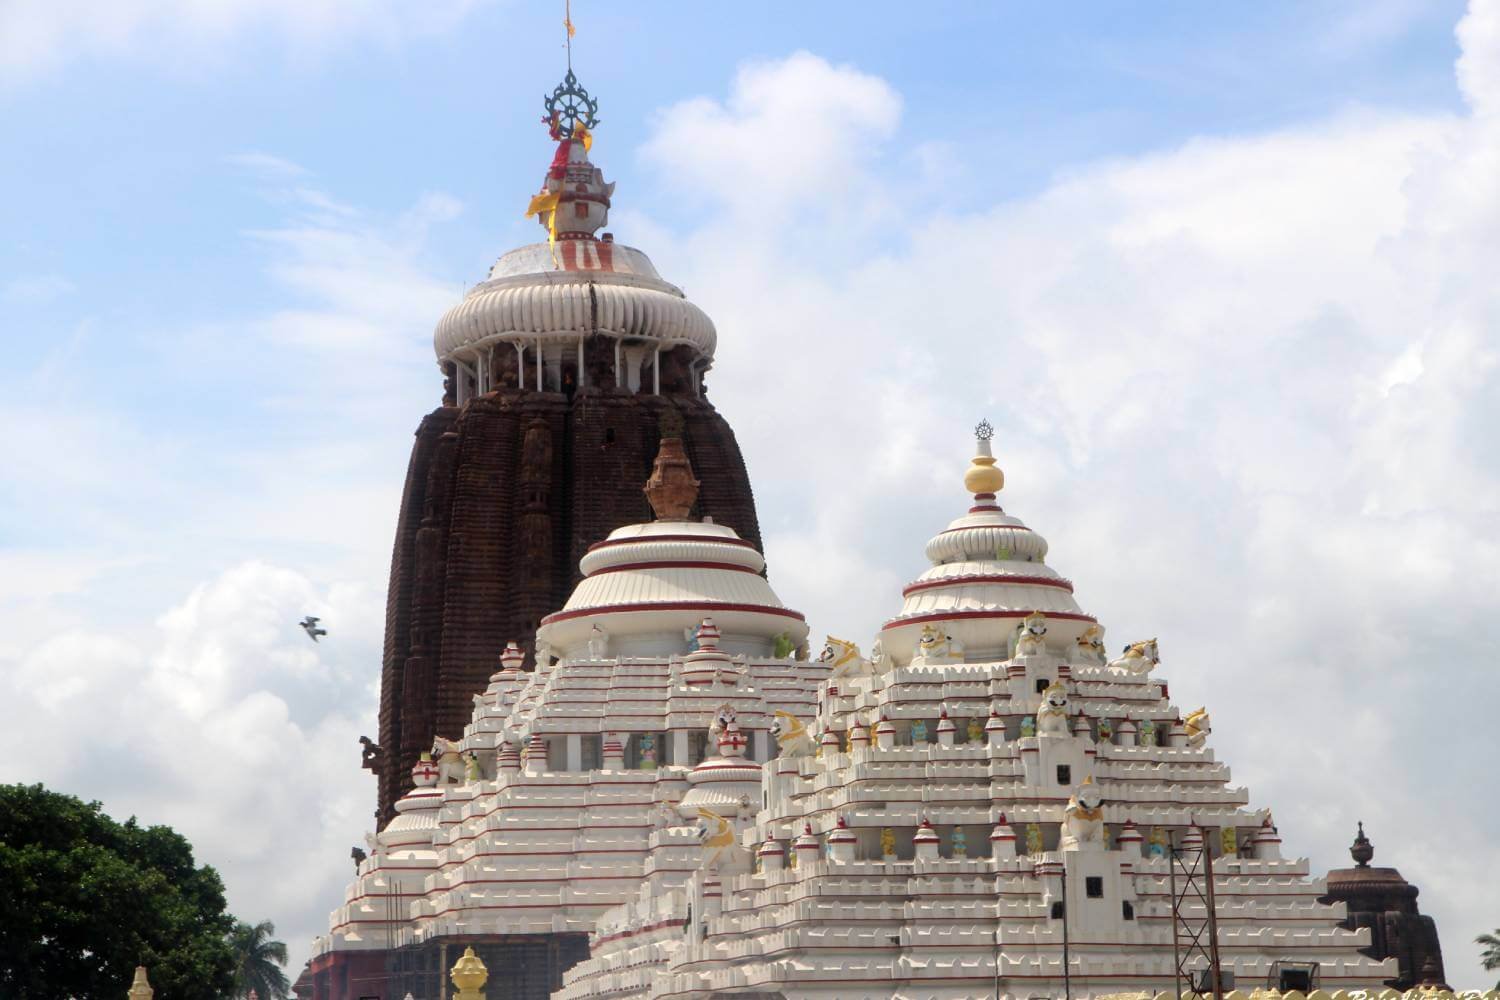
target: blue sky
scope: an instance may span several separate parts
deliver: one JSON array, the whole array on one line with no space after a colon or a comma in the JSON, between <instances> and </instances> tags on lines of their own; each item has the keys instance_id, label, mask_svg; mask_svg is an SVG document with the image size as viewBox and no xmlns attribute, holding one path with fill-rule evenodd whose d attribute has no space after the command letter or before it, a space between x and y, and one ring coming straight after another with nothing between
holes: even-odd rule
<instances>
[{"instance_id":1,"label":"blue sky","mask_svg":"<svg viewBox=\"0 0 1500 1000\"><path fill-rule=\"evenodd\" d=\"M1117 640L1159 634L1175 695L1214 710L1215 744L1316 870L1341 863L1357 817L1438 917L1454 985L1482 984L1470 938L1500 921L1473 870L1500 862L1491 833L1500 819L1480 741L1498 707L1489 640L1500 586L1496 255L1500 239L1500 5L1414 2L1209 4L764 5L751 16L714 4L609 5L578 0L575 67L603 104L594 158L619 186L611 226L714 316L721 343L709 391L739 432L757 492L774 585L821 630L869 638L922 566L921 545L965 504L955 492L978 416L995 422L1009 508L1050 538L1052 558ZM237 912L276 921L299 956L338 895L374 798L353 738L372 731L386 564L411 432L440 393L429 339L434 322L503 250L537 237L520 213L550 157L539 105L563 71L555 5L377 0L119 0L15 0L0 8L0 234L0 780L38 780L183 829L226 875ZM287 622L322 611L334 634L315 650ZM62 733L68 748L40 759L28 750Z\"/></svg>"}]
</instances>

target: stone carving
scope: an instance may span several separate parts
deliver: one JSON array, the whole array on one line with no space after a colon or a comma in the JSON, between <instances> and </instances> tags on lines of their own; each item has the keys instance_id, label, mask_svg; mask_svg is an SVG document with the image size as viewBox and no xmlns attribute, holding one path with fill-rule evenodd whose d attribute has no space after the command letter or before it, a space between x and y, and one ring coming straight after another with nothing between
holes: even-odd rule
<instances>
[{"instance_id":1,"label":"stone carving","mask_svg":"<svg viewBox=\"0 0 1500 1000\"><path fill-rule=\"evenodd\" d=\"M463 784L465 768L461 755L462 749L460 743L438 736L434 738L431 752L436 759L438 768L438 784Z\"/></svg>"},{"instance_id":2,"label":"stone carving","mask_svg":"<svg viewBox=\"0 0 1500 1000\"><path fill-rule=\"evenodd\" d=\"M812 737L805 724L791 714L781 710L775 710L769 731L777 743L782 757L812 756L817 748Z\"/></svg>"},{"instance_id":3,"label":"stone carving","mask_svg":"<svg viewBox=\"0 0 1500 1000\"><path fill-rule=\"evenodd\" d=\"M695 477L681 437L662 437L649 480L643 489L658 520L686 520L697 497L700 483Z\"/></svg>"},{"instance_id":4,"label":"stone carving","mask_svg":"<svg viewBox=\"0 0 1500 1000\"><path fill-rule=\"evenodd\" d=\"M780 632L773 638L773 656L781 660L789 657L795 652L795 644L786 632Z\"/></svg>"},{"instance_id":5,"label":"stone carving","mask_svg":"<svg viewBox=\"0 0 1500 1000\"><path fill-rule=\"evenodd\" d=\"M1021 738L1032 737L1036 736L1037 730L1036 721L1035 717L1029 715L1022 718L1020 729Z\"/></svg>"},{"instance_id":6,"label":"stone carving","mask_svg":"<svg viewBox=\"0 0 1500 1000\"><path fill-rule=\"evenodd\" d=\"M1144 719L1140 725L1137 736L1137 745L1144 747L1157 746L1157 726L1153 719Z\"/></svg>"},{"instance_id":7,"label":"stone carving","mask_svg":"<svg viewBox=\"0 0 1500 1000\"><path fill-rule=\"evenodd\" d=\"M362 736L358 738L362 747L361 756L361 765L363 769L378 773L383 765L385 755L383 747L375 743L366 736Z\"/></svg>"},{"instance_id":8,"label":"stone carving","mask_svg":"<svg viewBox=\"0 0 1500 1000\"><path fill-rule=\"evenodd\" d=\"M963 657L962 645L935 625L923 625L917 644L916 652L911 662L915 665L923 665L961 662Z\"/></svg>"},{"instance_id":9,"label":"stone carving","mask_svg":"<svg viewBox=\"0 0 1500 1000\"><path fill-rule=\"evenodd\" d=\"M966 858L968 848L966 835L962 827L955 827L951 839L951 856L956 859Z\"/></svg>"},{"instance_id":10,"label":"stone carving","mask_svg":"<svg viewBox=\"0 0 1500 1000\"><path fill-rule=\"evenodd\" d=\"M482 780L482 772L478 753L471 750L464 757L465 772L464 777L465 783L476 783Z\"/></svg>"},{"instance_id":11,"label":"stone carving","mask_svg":"<svg viewBox=\"0 0 1500 1000\"><path fill-rule=\"evenodd\" d=\"M1114 734L1114 728L1112 720L1105 718L1101 718L1098 723L1098 740L1102 743L1108 743L1112 741Z\"/></svg>"},{"instance_id":12,"label":"stone carving","mask_svg":"<svg viewBox=\"0 0 1500 1000\"><path fill-rule=\"evenodd\" d=\"M1088 626L1076 641L1076 656L1080 662L1102 665L1106 663L1107 657L1104 642L1104 628L1096 623Z\"/></svg>"},{"instance_id":13,"label":"stone carving","mask_svg":"<svg viewBox=\"0 0 1500 1000\"><path fill-rule=\"evenodd\" d=\"M977 717L972 717L968 722L966 729L967 737L968 742L977 744L985 742L985 726L983 720Z\"/></svg>"},{"instance_id":14,"label":"stone carving","mask_svg":"<svg viewBox=\"0 0 1500 1000\"><path fill-rule=\"evenodd\" d=\"M1071 736L1068 721L1069 700L1066 688L1059 682L1055 682L1043 691L1042 704L1036 715L1036 735L1041 736Z\"/></svg>"},{"instance_id":15,"label":"stone carving","mask_svg":"<svg viewBox=\"0 0 1500 1000\"><path fill-rule=\"evenodd\" d=\"M1043 835L1039 824L1033 822L1027 826L1026 839L1027 854L1033 856L1040 855L1043 850Z\"/></svg>"},{"instance_id":16,"label":"stone carving","mask_svg":"<svg viewBox=\"0 0 1500 1000\"><path fill-rule=\"evenodd\" d=\"M857 644L829 635L825 641L825 646L817 661L830 665L829 680L849 676L865 676L873 673L873 664L861 655Z\"/></svg>"},{"instance_id":17,"label":"stone carving","mask_svg":"<svg viewBox=\"0 0 1500 1000\"><path fill-rule=\"evenodd\" d=\"M1205 745L1207 736L1211 733L1211 718L1205 707L1201 706L1188 714L1184 721L1187 737L1187 746L1193 748L1200 748Z\"/></svg>"},{"instance_id":18,"label":"stone carving","mask_svg":"<svg viewBox=\"0 0 1500 1000\"><path fill-rule=\"evenodd\" d=\"M1159 652L1156 638L1134 643L1126 646L1122 655L1107 664L1111 669L1132 675L1145 676L1159 664Z\"/></svg>"},{"instance_id":19,"label":"stone carving","mask_svg":"<svg viewBox=\"0 0 1500 1000\"><path fill-rule=\"evenodd\" d=\"M736 714L732 706L722 703L715 711L708 728L709 741L711 748L717 748L720 742L731 729L736 726Z\"/></svg>"},{"instance_id":20,"label":"stone carving","mask_svg":"<svg viewBox=\"0 0 1500 1000\"><path fill-rule=\"evenodd\" d=\"M913 745L925 745L928 741L928 730L925 721L919 719L914 721L911 727L911 734Z\"/></svg>"},{"instance_id":21,"label":"stone carving","mask_svg":"<svg viewBox=\"0 0 1500 1000\"><path fill-rule=\"evenodd\" d=\"M1045 652L1045 636L1048 630L1046 616L1038 612L1032 612L1017 625L1015 643L1015 655L1022 656L1038 655Z\"/></svg>"},{"instance_id":22,"label":"stone carving","mask_svg":"<svg viewBox=\"0 0 1500 1000\"><path fill-rule=\"evenodd\" d=\"M357 873L360 866L367 858L366 850L356 846L351 847L350 855Z\"/></svg>"},{"instance_id":23,"label":"stone carving","mask_svg":"<svg viewBox=\"0 0 1500 1000\"><path fill-rule=\"evenodd\" d=\"M1090 778L1086 778L1070 798L1065 808L1060 846L1061 850L1103 850L1105 832L1102 807L1102 793Z\"/></svg>"},{"instance_id":24,"label":"stone carving","mask_svg":"<svg viewBox=\"0 0 1500 1000\"><path fill-rule=\"evenodd\" d=\"M881 849L883 857L888 858L892 858L896 857L896 841L894 829L886 827L881 829L880 840Z\"/></svg>"}]
</instances>

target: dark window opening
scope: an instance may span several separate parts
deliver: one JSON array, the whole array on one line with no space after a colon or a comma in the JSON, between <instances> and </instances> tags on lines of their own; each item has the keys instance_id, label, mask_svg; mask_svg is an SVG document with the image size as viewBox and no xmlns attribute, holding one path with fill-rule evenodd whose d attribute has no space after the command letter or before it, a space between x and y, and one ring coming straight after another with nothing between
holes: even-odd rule
<instances>
[{"instance_id":1,"label":"dark window opening","mask_svg":"<svg viewBox=\"0 0 1500 1000\"><path fill-rule=\"evenodd\" d=\"M1061 901L1051 903L1050 915L1051 919L1063 919L1065 911L1065 904Z\"/></svg>"},{"instance_id":2,"label":"dark window opening","mask_svg":"<svg viewBox=\"0 0 1500 1000\"><path fill-rule=\"evenodd\" d=\"M1071 765L1057 765L1056 769L1058 785L1069 786L1072 784L1071 779Z\"/></svg>"},{"instance_id":3,"label":"dark window opening","mask_svg":"<svg viewBox=\"0 0 1500 1000\"><path fill-rule=\"evenodd\" d=\"M1135 919L1135 915L1133 905L1130 901L1122 901L1122 911L1123 919L1127 921L1131 921Z\"/></svg>"},{"instance_id":4,"label":"dark window opening","mask_svg":"<svg viewBox=\"0 0 1500 1000\"><path fill-rule=\"evenodd\" d=\"M1284 968L1279 970L1279 989L1284 993L1295 991L1307 993L1313 990L1312 973L1310 969L1292 969Z\"/></svg>"},{"instance_id":5,"label":"dark window opening","mask_svg":"<svg viewBox=\"0 0 1500 1000\"><path fill-rule=\"evenodd\" d=\"M1050 680L1045 678L1039 678L1035 683L1035 690L1038 694L1045 692L1047 688L1051 686Z\"/></svg>"},{"instance_id":6,"label":"dark window opening","mask_svg":"<svg viewBox=\"0 0 1500 1000\"><path fill-rule=\"evenodd\" d=\"M1103 898L1104 892L1103 878L1099 876L1087 876L1085 879L1085 888L1087 898Z\"/></svg>"},{"instance_id":7,"label":"dark window opening","mask_svg":"<svg viewBox=\"0 0 1500 1000\"><path fill-rule=\"evenodd\" d=\"M604 439L605 444L613 444L615 441L615 433L613 428L606 428Z\"/></svg>"}]
</instances>

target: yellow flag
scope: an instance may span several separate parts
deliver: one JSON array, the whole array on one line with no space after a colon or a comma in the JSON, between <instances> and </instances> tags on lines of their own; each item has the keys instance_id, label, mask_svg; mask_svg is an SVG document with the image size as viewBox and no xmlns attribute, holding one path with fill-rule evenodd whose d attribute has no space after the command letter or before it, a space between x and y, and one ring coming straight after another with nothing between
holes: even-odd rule
<instances>
[{"instance_id":1,"label":"yellow flag","mask_svg":"<svg viewBox=\"0 0 1500 1000\"><path fill-rule=\"evenodd\" d=\"M529 218L542 212L556 210L560 195L560 191L546 191L533 195L524 216Z\"/></svg>"},{"instance_id":2,"label":"yellow flag","mask_svg":"<svg viewBox=\"0 0 1500 1000\"><path fill-rule=\"evenodd\" d=\"M573 138L581 141L585 148L586 153L591 151L592 139L592 135L588 128L582 123L574 121L572 131Z\"/></svg>"}]
</instances>

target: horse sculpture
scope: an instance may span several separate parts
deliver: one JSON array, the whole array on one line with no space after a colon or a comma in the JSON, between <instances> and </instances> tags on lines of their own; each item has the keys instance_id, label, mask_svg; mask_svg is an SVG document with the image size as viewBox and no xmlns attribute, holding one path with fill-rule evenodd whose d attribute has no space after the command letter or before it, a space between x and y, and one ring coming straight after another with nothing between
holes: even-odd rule
<instances>
[{"instance_id":1,"label":"horse sculpture","mask_svg":"<svg viewBox=\"0 0 1500 1000\"><path fill-rule=\"evenodd\" d=\"M438 784L464 784L466 768L462 755L461 743L438 736L433 739L432 753L438 766Z\"/></svg>"},{"instance_id":2,"label":"horse sculpture","mask_svg":"<svg viewBox=\"0 0 1500 1000\"><path fill-rule=\"evenodd\" d=\"M1109 662L1108 666L1112 669L1136 676L1145 676L1159 664L1159 652L1156 638L1134 643L1126 646L1121 657Z\"/></svg>"},{"instance_id":3,"label":"horse sculpture","mask_svg":"<svg viewBox=\"0 0 1500 1000\"><path fill-rule=\"evenodd\" d=\"M817 748L811 734L804 723L789 713L781 710L776 710L770 726L770 733L777 741L782 757L812 756Z\"/></svg>"},{"instance_id":4,"label":"horse sculpture","mask_svg":"<svg viewBox=\"0 0 1500 1000\"><path fill-rule=\"evenodd\" d=\"M1211 733L1211 718L1205 707L1201 706L1188 714L1183 722L1187 735L1186 746L1193 748L1201 748L1205 744L1207 735Z\"/></svg>"}]
</instances>

